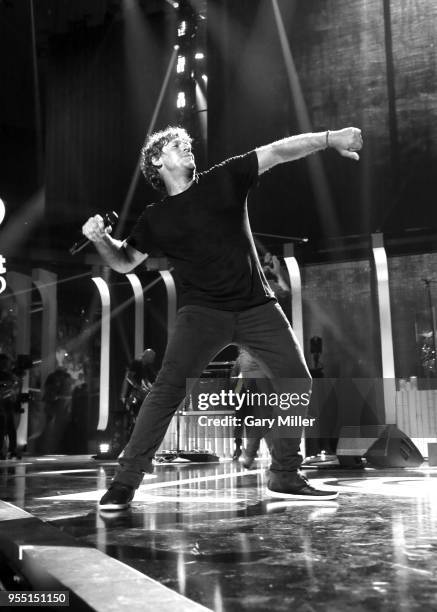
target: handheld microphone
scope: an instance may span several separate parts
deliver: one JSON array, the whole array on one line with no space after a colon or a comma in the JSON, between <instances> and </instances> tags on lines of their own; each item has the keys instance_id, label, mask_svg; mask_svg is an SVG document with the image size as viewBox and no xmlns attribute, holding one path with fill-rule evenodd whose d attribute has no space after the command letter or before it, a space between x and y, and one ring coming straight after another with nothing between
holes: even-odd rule
<instances>
[{"instance_id":1,"label":"handheld microphone","mask_svg":"<svg viewBox=\"0 0 437 612\"><path fill-rule=\"evenodd\" d=\"M84 248L91 242L88 238L84 237L83 238L74 243L72 247L69 249L70 255L75 255ZM118 221L118 214L114 210L103 215L103 219L105 228L111 227Z\"/></svg>"}]
</instances>

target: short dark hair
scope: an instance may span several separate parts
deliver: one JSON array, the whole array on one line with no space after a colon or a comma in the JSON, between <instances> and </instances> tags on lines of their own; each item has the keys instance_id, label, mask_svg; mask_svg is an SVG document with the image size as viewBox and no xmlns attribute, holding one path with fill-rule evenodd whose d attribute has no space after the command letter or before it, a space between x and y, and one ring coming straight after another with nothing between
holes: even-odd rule
<instances>
[{"instance_id":1,"label":"short dark hair","mask_svg":"<svg viewBox=\"0 0 437 612\"><path fill-rule=\"evenodd\" d=\"M165 145L176 138L183 138L191 143L192 139L184 128L176 126L169 126L165 129L154 133L150 135L141 150L140 167L147 181L157 190L166 193L165 186L159 174L158 169L153 163L152 159L161 155L162 150Z\"/></svg>"}]
</instances>

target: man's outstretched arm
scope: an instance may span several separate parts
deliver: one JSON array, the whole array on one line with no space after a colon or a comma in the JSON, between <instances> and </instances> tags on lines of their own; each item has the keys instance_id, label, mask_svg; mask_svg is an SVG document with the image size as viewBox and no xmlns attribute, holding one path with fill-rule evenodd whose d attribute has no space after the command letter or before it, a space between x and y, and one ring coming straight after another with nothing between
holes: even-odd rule
<instances>
[{"instance_id":1,"label":"man's outstretched arm","mask_svg":"<svg viewBox=\"0 0 437 612\"><path fill-rule=\"evenodd\" d=\"M93 217L89 218L82 228L82 232L86 238L93 242L97 250L104 260L106 264L116 271L122 273L126 273L132 270L149 256L138 251L124 242L112 238L109 233L110 228L105 227L103 219L99 214Z\"/></svg>"},{"instance_id":2,"label":"man's outstretched arm","mask_svg":"<svg viewBox=\"0 0 437 612\"><path fill-rule=\"evenodd\" d=\"M321 150L328 148L336 149L343 156L358 161L359 157L357 151L361 150L363 142L360 128L349 127L339 130L303 134L289 137L255 149L258 157L259 174L279 164L299 159Z\"/></svg>"}]
</instances>

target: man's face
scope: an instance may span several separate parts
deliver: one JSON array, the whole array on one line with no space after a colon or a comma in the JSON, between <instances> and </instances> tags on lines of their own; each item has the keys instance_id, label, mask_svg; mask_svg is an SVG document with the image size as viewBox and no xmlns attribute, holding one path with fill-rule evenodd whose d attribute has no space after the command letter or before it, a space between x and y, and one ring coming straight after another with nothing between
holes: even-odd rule
<instances>
[{"instance_id":1,"label":"man's face","mask_svg":"<svg viewBox=\"0 0 437 612\"><path fill-rule=\"evenodd\" d=\"M163 146L161 154L160 161L163 170L165 169L171 172L178 170L186 170L189 174L196 168L194 157L191 151L191 144L189 140L177 137Z\"/></svg>"}]
</instances>

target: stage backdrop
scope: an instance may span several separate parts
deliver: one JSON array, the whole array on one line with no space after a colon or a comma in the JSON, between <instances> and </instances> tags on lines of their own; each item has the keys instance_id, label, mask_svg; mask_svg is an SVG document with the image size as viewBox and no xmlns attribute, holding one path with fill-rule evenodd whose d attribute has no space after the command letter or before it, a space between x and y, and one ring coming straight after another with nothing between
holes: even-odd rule
<instances>
[{"instance_id":1,"label":"stage backdrop","mask_svg":"<svg viewBox=\"0 0 437 612\"><path fill-rule=\"evenodd\" d=\"M324 197L330 196L332 208L326 222L323 208L317 200L306 161L273 170L252 198L252 225L255 230L295 235L365 234L376 231L401 232L410 228L436 228L436 208L433 203L437 185L437 175L434 171L437 153L437 105L436 76L437 4L432 0L411 0L407 2L390 2L386 0L313 0L309 2L278 0L297 77L291 89L270 0L212 0L209 4L209 134L210 160L216 160L303 130L302 113L306 112L313 130L333 129L355 124L362 128L365 141L361 164L350 163L329 151L320 155L326 180Z\"/></svg>"}]
</instances>

